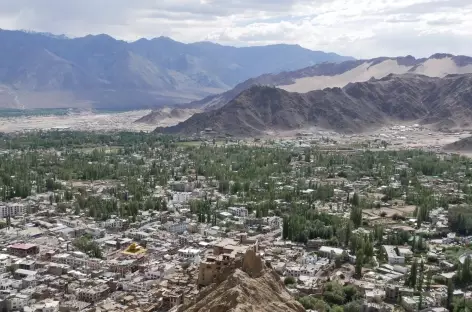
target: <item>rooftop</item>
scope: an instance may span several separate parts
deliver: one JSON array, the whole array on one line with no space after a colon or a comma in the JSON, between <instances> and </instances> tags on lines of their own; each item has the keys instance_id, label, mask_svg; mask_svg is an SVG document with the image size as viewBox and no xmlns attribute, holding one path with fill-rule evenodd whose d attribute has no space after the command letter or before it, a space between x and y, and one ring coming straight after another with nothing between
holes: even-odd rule
<instances>
[{"instance_id":1,"label":"rooftop","mask_svg":"<svg viewBox=\"0 0 472 312\"><path fill-rule=\"evenodd\" d=\"M15 249L19 249L26 250L37 247L38 246L34 244L22 243L18 243L20 244L15 244L8 246L8 248Z\"/></svg>"}]
</instances>

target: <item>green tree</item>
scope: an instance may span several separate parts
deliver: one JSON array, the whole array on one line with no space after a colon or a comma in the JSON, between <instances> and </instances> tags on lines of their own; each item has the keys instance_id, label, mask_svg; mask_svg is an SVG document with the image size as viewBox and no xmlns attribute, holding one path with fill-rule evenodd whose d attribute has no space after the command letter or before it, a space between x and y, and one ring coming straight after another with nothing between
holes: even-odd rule
<instances>
[{"instance_id":1,"label":"green tree","mask_svg":"<svg viewBox=\"0 0 472 312\"><path fill-rule=\"evenodd\" d=\"M296 284L296 281L294 277L288 276L284 278L284 283L286 286L294 284Z\"/></svg>"},{"instance_id":2,"label":"green tree","mask_svg":"<svg viewBox=\"0 0 472 312\"><path fill-rule=\"evenodd\" d=\"M453 298L454 286L451 278L450 280L449 278L447 288L447 292L446 307L451 311L453 311Z\"/></svg>"},{"instance_id":3,"label":"green tree","mask_svg":"<svg viewBox=\"0 0 472 312\"><path fill-rule=\"evenodd\" d=\"M359 248L356 253L355 273L358 278L360 278L362 275L362 270L364 263L364 253L363 249Z\"/></svg>"},{"instance_id":4,"label":"green tree","mask_svg":"<svg viewBox=\"0 0 472 312\"><path fill-rule=\"evenodd\" d=\"M416 287L417 279L417 272L418 266L417 259L415 258L412 263L408 277L405 282L405 285L411 287L411 288L415 288Z\"/></svg>"}]
</instances>

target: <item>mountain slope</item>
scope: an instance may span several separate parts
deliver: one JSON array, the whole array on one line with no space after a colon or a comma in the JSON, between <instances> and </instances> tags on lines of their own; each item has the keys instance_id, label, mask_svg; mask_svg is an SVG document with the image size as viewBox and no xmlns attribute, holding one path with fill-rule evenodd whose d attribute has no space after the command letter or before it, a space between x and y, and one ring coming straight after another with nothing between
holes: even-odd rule
<instances>
[{"instance_id":1,"label":"mountain slope","mask_svg":"<svg viewBox=\"0 0 472 312\"><path fill-rule=\"evenodd\" d=\"M183 121L187 119L199 111L190 109L172 108L174 109L168 108L164 108L160 109L157 109L135 121L135 123L141 123L155 125L161 122L166 121L178 121L173 123L175 123Z\"/></svg>"},{"instance_id":2,"label":"mountain slope","mask_svg":"<svg viewBox=\"0 0 472 312\"><path fill-rule=\"evenodd\" d=\"M282 45L242 48L228 47L206 42L190 44L184 44L162 37L150 40L143 39L130 43L118 40L106 35L89 36L71 39L47 34L0 30L0 88L12 96L1 97L0 107L75 107L86 106L111 109L124 109L141 108L189 102L211 94L224 91L249 78L265 73L296 69L327 61L342 61L348 59L339 55L308 50L298 46ZM69 100L65 102L60 100L45 104L43 99L53 94Z\"/></svg>"},{"instance_id":3,"label":"mountain slope","mask_svg":"<svg viewBox=\"0 0 472 312\"><path fill-rule=\"evenodd\" d=\"M467 137L459 140L455 142L445 145L443 149L446 151L457 152L471 152L472 150L472 135L471 137Z\"/></svg>"},{"instance_id":4,"label":"mountain slope","mask_svg":"<svg viewBox=\"0 0 472 312\"><path fill-rule=\"evenodd\" d=\"M379 79L391 74L415 73L433 77L443 77L449 74L459 74L472 73L472 57L456 56L445 54L436 54L426 59L416 59L412 56L392 58L385 57L367 60L352 60L339 63L323 63L298 70L273 74L266 74L248 80L240 84L233 89L217 95L213 95L203 99L186 104L185 107L209 109L215 109L223 106L244 90L256 85L276 86L287 91L305 93L310 91L336 87L343 87L350 83L367 81L372 78Z\"/></svg>"},{"instance_id":5,"label":"mountain slope","mask_svg":"<svg viewBox=\"0 0 472 312\"><path fill-rule=\"evenodd\" d=\"M226 105L218 109L198 114L175 126L167 128L157 128L155 132L170 133L193 134L211 128L216 132L243 136L263 134L268 131L279 131L297 129L312 126L316 126L341 132L360 132L393 121L418 121L424 124L434 124L439 127L443 126L454 127L467 127L471 125L472 111L472 74L456 75L449 75L443 78L437 78L414 74L395 75L391 74L381 79L364 82L351 83L343 88L330 88L304 93L294 93L272 87L254 86L244 91Z\"/></svg>"}]
</instances>

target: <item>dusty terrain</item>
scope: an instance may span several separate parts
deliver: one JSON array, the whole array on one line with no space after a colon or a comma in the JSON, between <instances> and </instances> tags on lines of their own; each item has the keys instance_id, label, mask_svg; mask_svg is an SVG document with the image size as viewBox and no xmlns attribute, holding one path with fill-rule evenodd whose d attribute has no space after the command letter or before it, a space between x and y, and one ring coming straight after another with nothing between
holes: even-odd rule
<instances>
[{"instance_id":1,"label":"dusty terrain","mask_svg":"<svg viewBox=\"0 0 472 312\"><path fill-rule=\"evenodd\" d=\"M150 112L149 110L143 110L141 111L134 111L122 113L107 113L99 114L89 113L73 114L65 116L40 116L18 117L10 117L6 118L0 116L0 132L12 132L28 130L42 130L59 129L82 130L100 130L104 131L113 130L150 131L154 129L156 125L151 125L134 123L135 120L144 116ZM168 119L166 125L173 124Z\"/></svg>"}]
</instances>

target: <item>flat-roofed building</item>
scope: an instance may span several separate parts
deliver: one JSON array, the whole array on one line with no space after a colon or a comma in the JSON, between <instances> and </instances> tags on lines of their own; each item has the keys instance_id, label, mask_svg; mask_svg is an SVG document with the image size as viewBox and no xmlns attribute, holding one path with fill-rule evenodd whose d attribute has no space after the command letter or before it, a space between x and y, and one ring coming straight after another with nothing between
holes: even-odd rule
<instances>
[{"instance_id":1,"label":"flat-roofed building","mask_svg":"<svg viewBox=\"0 0 472 312\"><path fill-rule=\"evenodd\" d=\"M394 246L388 245L383 245L383 248L387 256L389 265L390 264L404 264L405 262L405 257L398 252L398 248Z\"/></svg>"},{"instance_id":2,"label":"flat-roofed building","mask_svg":"<svg viewBox=\"0 0 472 312\"><path fill-rule=\"evenodd\" d=\"M39 248L38 246L34 244L29 244L22 243L18 244L14 244L7 247L8 249L8 253L19 257L25 257L29 255L35 255L39 253Z\"/></svg>"},{"instance_id":3,"label":"flat-roofed building","mask_svg":"<svg viewBox=\"0 0 472 312\"><path fill-rule=\"evenodd\" d=\"M319 250L320 255L327 258L331 259L338 256L342 256L344 250L340 248L331 247L327 246L322 246Z\"/></svg>"}]
</instances>

